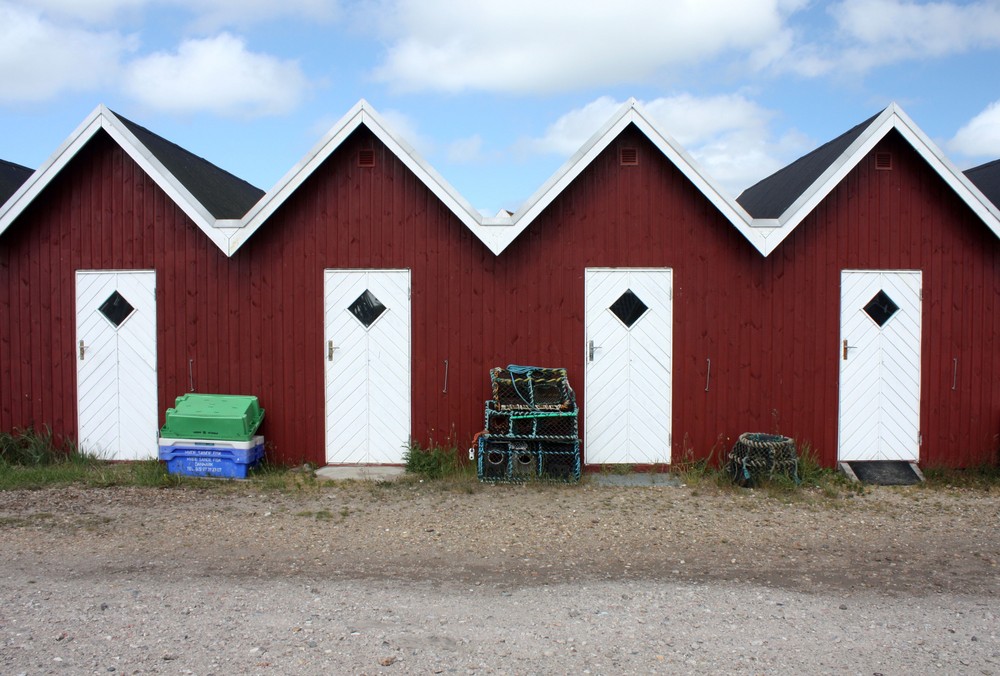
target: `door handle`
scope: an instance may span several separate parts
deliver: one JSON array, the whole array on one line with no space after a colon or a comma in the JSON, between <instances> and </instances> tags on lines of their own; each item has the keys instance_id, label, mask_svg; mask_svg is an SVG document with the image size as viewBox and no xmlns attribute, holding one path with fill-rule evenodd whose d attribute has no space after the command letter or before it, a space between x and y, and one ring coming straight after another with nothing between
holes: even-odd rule
<instances>
[{"instance_id":1,"label":"door handle","mask_svg":"<svg viewBox=\"0 0 1000 676\"><path fill-rule=\"evenodd\" d=\"M79 340L79 358L81 361L84 360L85 352L85 345L83 340Z\"/></svg>"},{"instance_id":2,"label":"door handle","mask_svg":"<svg viewBox=\"0 0 1000 676\"><path fill-rule=\"evenodd\" d=\"M848 357L848 353L849 349L857 349L858 346L853 346L848 344L848 340L844 338L843 343L843 360L847 361Z\"/></svg>"},{"instance_id":3,"label":"door handle","mask_svg":"<svg viewBox=\"0 0 1000 676\"><path fill-rule=\"evenodd\" d=\"M596 350L601 348L599 346L595 346L593 339L588 342L588 361L593 362Z\"/></svg>"},{"instance_id":4,"label":"door handle","mask_svg":"<svg viewBox=\"0 0 1000 676\"><path fill-rule=\"evenodd\" d=\"M328 344L328 348L327 357L328 361L332 362L333 360L334 351L338 348L334 346L333 341L329 339Z\"/></svg>"}]
</instances>

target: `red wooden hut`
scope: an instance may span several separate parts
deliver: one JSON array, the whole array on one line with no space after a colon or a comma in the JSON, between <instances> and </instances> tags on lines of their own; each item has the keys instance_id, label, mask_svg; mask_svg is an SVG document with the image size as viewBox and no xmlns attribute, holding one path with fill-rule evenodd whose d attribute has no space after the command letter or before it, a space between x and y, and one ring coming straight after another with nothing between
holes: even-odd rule
<instances>
[{"instance_id":1,"label":"red wooden hut","mask_svg":"<svg viewBox=\"0 0 1000 676\"><path fill-rule=\"evenodd\" d=\"M774 285L770 291L774 349L781 356L770 390L784 400L782 427L801 439L811 440L824 462L886 459L956 467L996 463L1000 439L1000 342L1000 231L997 208L968 178L958 171L898 107L894 105L744 192L738 199L760 227L775 226L762 274ZM780 397L789 382L798 390Z\"/></svg>"}]
</instances>

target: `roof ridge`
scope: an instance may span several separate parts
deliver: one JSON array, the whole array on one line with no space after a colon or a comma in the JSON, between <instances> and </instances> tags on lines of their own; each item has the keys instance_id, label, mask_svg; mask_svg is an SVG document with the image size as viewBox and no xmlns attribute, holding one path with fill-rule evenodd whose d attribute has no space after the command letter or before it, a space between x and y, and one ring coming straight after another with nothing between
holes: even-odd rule
<instances>
[{"instance_id":1,"label":"roof ridge","mask_svg":"<svg viewBox=\"0 0 1000 676\"><path fill-rule=\"evenodd\" d=\"M977 172L983 170L989 169L995 166L1000 165L1000 159L995 159L979 165L970 168L963 171L964 174L968 175L973 172Z\"/></svg>"}]
</instances>

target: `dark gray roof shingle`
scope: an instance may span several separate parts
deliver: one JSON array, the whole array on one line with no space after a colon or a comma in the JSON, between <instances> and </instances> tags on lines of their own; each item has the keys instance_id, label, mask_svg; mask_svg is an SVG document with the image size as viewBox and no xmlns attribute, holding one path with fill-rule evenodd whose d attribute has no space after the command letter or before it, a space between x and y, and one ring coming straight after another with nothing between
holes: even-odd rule
<instances>
[{"instance_id":1,"label":"dark gray roof shingle","mask_svg":"<svg viewBox=\"0 0 1000 676\"><path fill-rule=\"evenodd\" d=\"M754 218L778 218L831 166L872 123L879 116L880 112L834 139L795 161L742 192L736 200Z\"/></svg>"},{"instance_id":2,"label":"dark gray roof shingle","mask_svg":"<svg viewBox=\"0 0 1000 676\"><path fill-rule=\"evenodd\" d=\"M131 121L115 113L118 118L136 137L191 194L217 219L237 219L243 217L247 212L263 195L264 191L239 178Z\"/></svg>"},{"instance_id":3,"label":"dark gray roof shingle","mask_svg":"<svg viewBox=\"0 0 1000 676\"><path fill-rule=\"evenodd\" d=\"M963 173L995 206L1000 207L1000 160L995 160L967 170Z\"/></svg>"},{"instance_id":4,"label":"dark gray roof shingle","mask_svg":"<svg viewBox=\"0 0 1000 676\"><path fill-rule=\"evenodd\" d=\"M0 205L4 204L32 174L33 170L23 166L10 162L4 160L0 160Z\"/></svg>"}]
</instances>

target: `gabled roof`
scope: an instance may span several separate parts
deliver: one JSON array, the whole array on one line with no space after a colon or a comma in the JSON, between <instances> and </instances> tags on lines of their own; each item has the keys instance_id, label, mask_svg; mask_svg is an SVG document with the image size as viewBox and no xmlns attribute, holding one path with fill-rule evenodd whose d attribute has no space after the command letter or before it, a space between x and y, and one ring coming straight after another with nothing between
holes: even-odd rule
<instances>
[{"instance_id":1,"label":"gabled roof","mask_svg":"<svg viewBox=\"0 0 1000 676\"><path fill-rule=\"evenodd\" d=\"M124 125L189 192L217 219L240 219L264 195L264 191L212 164L206 160L155 134L122 116L115 114Z\"/></svg>"},{"instance_id":2,"label":"gabled roof","mask_svg":"<svg viewBox=\"0 0 1000 676\"><path fill-rule=\"evenodd\" d=\"M34 172L28 168L18 164L3 160L0 160L0 205L6 202L31 175Z\"/></svg>"},{"instance_id":3,"label":"gabled roof","mask_svg":"<svg viewBox=\"0 0 1000 676\"><path fill-rule=\"evenodd\" d=\"M895 104L748 189L735 200L726 195L683 148L649 118L635 99L629 101L515 213L502 211L495 217L484 217L404 141L395 135L366 101L359 101L267 194L214 165L99 105L43 166L24 180L4 204L0 199L0 235L99 130L108 133L227 256L232 256L352 133L363 126L376 136L460 221L495 254L500 255L628 126L636 126L761 254L767 257L892 129L898 131L971 209L1000 237L999 166L987 165L970 170L968 177L957 170L925 134Z\"/></svg>"},{"instance_id":4,"label":"gabled roof","mask_svg":"<svg viewBox=\"0 0 1000 676\"><path fill-rule=\"evenodd\" d=\"M228 252L231 233L242 224L240 218L263 192L242 180L143 128L122 118L102 105L96 108L66 140L54 154L19 187L8 201L0 206L0 235L4 232L24 209L28 206L94 136L102 131L109 135L222 251Z\"/></svg>"},{"instance_id":5,"label":"gabled roof","mask_svg":"<svg viewBox=\"0 0 1000 676\"><path fill-rule=\"evenodd\" d=\"M891 130L897 131L994 233L1000 238L1000 210L963 174L945 157L941 151L906 115L898 105L892 104L880 113L744 191L736 200L752 214L754 228L771 228L763 253L768 256L864 158Z\"/></svg>"},{"instance_id":6,"label":"gabled roof","mask_svg":"<svg viewBox=\"0 0 1000 676\"><path fill-rule=\"evenodd\" d=\"M244 227L233 238L229 255L233 253L261 226L356 129L364 125L419 178L455 215L474 234L495 254L499 254L631 123L638 127L759 250L764 243L763 233L754 231L749 224L750 218L736 202L723 194L716 184L674 140L659 131L643 112L637 101L631 99L515 213L503 212L494 217L485 217L474 208L404 141L391 132L371 106L364 99L357 104L260 201L247 215Z\"/></svg>"},{"instance_id":7,"label":"gabled roof","mask_svg":"<svg viewBox=\"0 0 1000 676\"><path fill-rule=\"evenodd\" d=\"M490 237L482 231L482 216L404 141L392 133L366 101L361 100L293 167L257 203L246 215L239 230L234 236L226 255L233 255L267 220L359 127L365 126L397 157L468 227L484 241Z\"/></svg>"},{"instance_id":8,"label":"gabled roof","mask_svg":"<svg viewBox=\"0 0 1000 676\"><path fill-rule=\"evenodd\" d=\"M628 126L633 125L645 135L677 168L755 248L763 252L766 242L767 232L751 228L751 217L737 202L725 193L718 185L674 139L660 129L646 114L634 97L624 104L601 129L542 186L512 217L511 228L504 239L504 247L518 235L616 139Z\"/></svg>"},{"instance_id":9,"label":"gabled roof","mask_svg":"<svg viewBox=\"0 0 1000 676\"><path fill-rule=\"evenodd\" d=\"M1000 160L993 161L964 171L965 176L996 206L1000 207Z\"/></svg>"}]
</instances>

